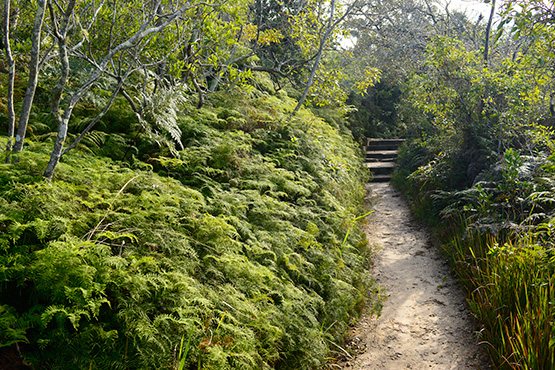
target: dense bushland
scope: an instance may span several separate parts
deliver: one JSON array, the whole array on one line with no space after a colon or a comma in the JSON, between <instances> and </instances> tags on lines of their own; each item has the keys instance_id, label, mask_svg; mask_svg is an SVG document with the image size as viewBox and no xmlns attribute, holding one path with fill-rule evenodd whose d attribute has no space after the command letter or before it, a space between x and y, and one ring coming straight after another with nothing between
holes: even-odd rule
<instances>
[{"instance_id":1,"label":"dense bushland","mask_svg":"<svg viewBox=\"0 0 555 370\"><path fill-rule=\"evenodd\" d=\"M344 127L345 98L352 89L360 92L376 80L380 72L366 66L347 78L333 57L341 32L340 25L356 4L341 8L334 0L293 2L144 0L114 1L75 0L6 0L0 4L0 129L4 148L0 176L0 345L29 362L34 368L119 369L205 368L209 369L322 368L340 347L348 325L369 303L372 282L367 270L370 251L358 227L367 175L351 135ZM301 107L319 108L320 118Z\"/></svg>"},{"instance_id":2,"label":"dense bushland","mask_svg":"<svg viewBox=\"0 0 555 370\"><path fill-rule=\"evenodd\" d=\"M41 135L41 115L30 121L31 133L17 165L1 164L0 189L0 329L2 346L18 345L24 358L36 368L168 369L177 367L213 369L315 368L324 366L339 347L350 321L368 305L372 279L367 272L370 250L353 218L361 214L366 176L354 143L341 124L332 125L303 109L289 124L285 119L296 103L283 92L274 94L236 89L212 95L202 110L185 94L176 115L183 145L177 157L165 154L150 136L138 129L126 131L125 127L140 127L128 105L115 103L97 131L73 151L64 156L51 182L45 182L40 175L49 157L51 135ZM86 105L77 110L86 114Z\"/></svg>"},{"instance_id":3,"label":"dense bushland","mask_svg":"<svg viewBox=\"0 0 555 370\"><path fill-rule=\"evenodd\" d=\"M479 336L486 343L495 367L503 369L546 369L555 367L554 286L555 259L553 252L553 233L555 217L555 158L553 152L553 62L553 21L544 2L510 1L502 8L501 21L495 34L494 53L489 55L465 42L446 37L436 37L430 43L419 73L415 73L407 82L401 110L408 126L417 127L416 134L402 150L396 181L412 201L415 214L434 226L438 239L454 262L454 267L467 291L470 306L480 325Z\"/></svg>"}]
</instances>

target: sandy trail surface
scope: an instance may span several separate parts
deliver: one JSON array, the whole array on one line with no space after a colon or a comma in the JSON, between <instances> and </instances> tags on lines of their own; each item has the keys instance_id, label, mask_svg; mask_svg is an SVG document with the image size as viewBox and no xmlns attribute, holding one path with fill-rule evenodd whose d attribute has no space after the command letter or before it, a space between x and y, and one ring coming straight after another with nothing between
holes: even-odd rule
<instances>
[{"instance_id":1,"label":"sandy trail surface","mask_svg":"<svg viewBox=\"0 0 555 370\"><path fill-rule=\"evenodd\" d=\"M373 272L385 298L381 315L377 317L373 315L362 318L354 329L349 344L349 349L358 354L341 365L343 369L490 369L489 363L474 334L475 328L462 292L443 256L430 245L428 234L411 217L406 201L387 183L372 183L370 194L375 212L371 215L368 230L369 241L382 250L377 251Z\"/></svg>"}]
</instances>

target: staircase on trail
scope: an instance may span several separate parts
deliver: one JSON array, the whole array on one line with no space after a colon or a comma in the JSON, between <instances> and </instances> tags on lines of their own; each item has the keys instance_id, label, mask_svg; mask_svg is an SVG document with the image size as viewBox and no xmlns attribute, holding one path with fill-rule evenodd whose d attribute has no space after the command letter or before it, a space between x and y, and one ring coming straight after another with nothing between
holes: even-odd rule
<instances>
[{"instance_id":1,"label":"staircase on trail","mask_svg":"<svg viewBox=\"0 0 555 370\"><path fill-rule=\"evenodd\" d=\"M402 139L372 139L368 138L366 145L366 159L365 161L366 165L374 175L372 182L389 182L391 179L398 153L398 147L406 140Z\"/></svg>"}]
</instances>

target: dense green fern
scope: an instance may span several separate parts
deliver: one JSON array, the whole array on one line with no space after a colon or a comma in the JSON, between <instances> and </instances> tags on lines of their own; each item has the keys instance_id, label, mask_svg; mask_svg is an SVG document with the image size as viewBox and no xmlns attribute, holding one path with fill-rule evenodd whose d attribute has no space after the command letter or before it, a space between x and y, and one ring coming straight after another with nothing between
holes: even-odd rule
<instances>
[{"instance_id":1,"label":"dense green fern","mask_svg":"<svg viewBox=\"0 0 555 370\"><path fill-rule=\"evenodd\" d=\"M198 110L183 101L171 108L176 120L167 124L179 126L183 148L175 157L159 149L154 141L139 133L133 143L122 133L121 145L111 146L114 135L91 134L91 139L64 157L51 184L42 181L39 174L48 157L48 146L32 141L16 166L2 164L0 184L0 327L10 327L0 346L20 342L25 358L38 369L92 369L169 369L177 363L175 356L182 338L190 338L184 368L223 369L310 369L324 366L328 360L331 344L342 340L351 321L367 304L372 281L367 272L369 249L356 225L345 240L355 215L360 215L366 177L353 140L343 131L304 111L288 125L283 121L295 103L284 95L272 96L260 92L250 95L235 91L227 95L214 94L211 106ZM122 159L130 144L136 149L122 163L101 155ZM180 132L175 128L172 139Z\"/></svg>"}]
</instances>

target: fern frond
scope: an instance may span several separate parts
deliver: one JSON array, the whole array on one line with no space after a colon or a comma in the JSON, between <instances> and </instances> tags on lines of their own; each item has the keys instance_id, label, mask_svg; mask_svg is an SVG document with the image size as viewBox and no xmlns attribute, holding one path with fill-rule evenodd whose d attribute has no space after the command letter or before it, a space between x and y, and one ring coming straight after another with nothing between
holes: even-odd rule
<instances>
[{"instance_id":1,"label":"fern frond","mask_svg":"<svg viewBox=\"0 0 555 370\"><path fill-rule=\"evenodd\" d=\"M143 101L145 102L142 113L139 118L141 124L149 136L160 145L169 147L175 156L177 154L176 145L178 150L183 150L183 145L181 141L181 130L178 125L178 113L183 104L187 101L186 94L186 89L184 85L179 85L166 89L158 89L156 93L148 96L143 94ZM165 137L169 134L169 138Z\"/></svg>"}]
</instances>

